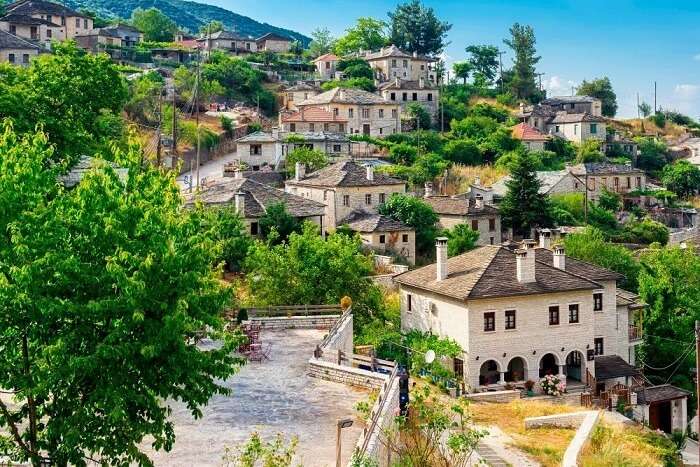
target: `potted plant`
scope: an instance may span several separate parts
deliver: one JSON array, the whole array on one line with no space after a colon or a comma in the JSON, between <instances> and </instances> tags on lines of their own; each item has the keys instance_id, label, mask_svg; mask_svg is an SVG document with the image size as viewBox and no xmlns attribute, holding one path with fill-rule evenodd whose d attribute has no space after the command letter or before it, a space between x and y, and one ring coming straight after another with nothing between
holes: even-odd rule
<instances>
[{"instance_id":1,"label":"potted plant","mask_svg":"<svg viewBox=\"0 0 700 467\"><path fill-rule=\"evenodd\" d=\"M527 392L527 396L530 397L534 396L534 388L535 382L531 380L527 380L524 384Z\"/></svg>"}]
</instances>

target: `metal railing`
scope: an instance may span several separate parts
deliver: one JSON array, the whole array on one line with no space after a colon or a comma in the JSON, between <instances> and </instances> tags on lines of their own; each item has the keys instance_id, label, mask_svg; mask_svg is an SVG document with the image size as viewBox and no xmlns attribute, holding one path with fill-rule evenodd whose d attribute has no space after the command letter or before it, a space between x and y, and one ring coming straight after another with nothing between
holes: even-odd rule
<instances>
[{"instance_id":1,"label":"metal railing","mask_svg":"<svg viewBox=\"0 0 700 467\"><path fill-rule=\"evenodd\" d=\"M634 341L641 340L643 336L643 331L641 326L633 325L629 325L629 339L630 341Z\"/></svg>"},{"instance_id":2,"label":"metal railing","mask_svg":"<svg viewBox=\"0 0 700 467\"><path fill-rule=\"evenodd\" d=\"M389 393L395 381L398 377L398 367L395 363L392 371L380 390L378 397L371 412L370 411L369 423L364 426L362 435L363 437L361 446L359 450L359 454L362 455L366 454L370 440L374 432L378 429L379 421L385 409L386 404L389 399Z\"/></svg>"},{"instance_id":3,"label":"metal railing","mask_svg":"<svg viewBox=\"0 0 700 467\"><path fill-rule=\"evenodd\" d=\"M328 333L324 337L322 341L319 345L319 348L322 349L327 346L338 331L348 317L351 315L352 311L351 307L349 307L330 328Z\"/></svg>"}]
</instances>

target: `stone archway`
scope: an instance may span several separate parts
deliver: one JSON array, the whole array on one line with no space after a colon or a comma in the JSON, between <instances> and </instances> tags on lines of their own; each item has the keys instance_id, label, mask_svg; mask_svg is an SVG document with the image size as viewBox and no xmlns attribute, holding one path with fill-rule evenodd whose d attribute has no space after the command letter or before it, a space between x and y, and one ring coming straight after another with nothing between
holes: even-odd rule
<instances>
[{"instance_id":1,"label":"stone archway","mask_svg":"<svg viewBox=\"0 0 700 467\"><path fill-rule=\"evenodd\" d=\"M518 382L527 380L527 365L525 359L521 357L514 357L509 361L505 378L505 382Z\"/></svg>"},{"instance_id":2,"label":"stone archway","mask_svg":"<svg viewBox=\"0 0 700 467\"><path fill-rule=\"evenodd\" d=\"M566 358L566 373L567 379L571 379L579 382L583 381L584 375L585 362L583 355L580 351L574 350L569 353Z\"/></svg>"},{"instance_id":3,"label":"stone archway","mask_svg":"<svg viewBox=\"0 0 700 467\"><path fill-rule=\"evenodd\" d=\"M480 366L479 381L479 385L485 385L498 384L500 381L500 367L499 363L495 360L487 360Z\"/></svg>"},{"instance_id":4,"label":"stone archway","mask_svg":"<svg viewBox=\"0 0 700 467\"><path fill-rule=\"evenodd\" d=\"M548 353L543 355L539 363L539 377L541 378L547 375L557 375L559 372L559 368L558 357L552 353Z\"/></svg>"}]
</instances>

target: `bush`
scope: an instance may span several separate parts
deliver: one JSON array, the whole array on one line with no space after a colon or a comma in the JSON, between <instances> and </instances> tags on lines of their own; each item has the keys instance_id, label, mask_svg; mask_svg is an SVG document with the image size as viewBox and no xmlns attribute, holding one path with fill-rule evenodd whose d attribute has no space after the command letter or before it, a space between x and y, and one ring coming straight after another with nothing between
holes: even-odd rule
<instances>
[{"instance_id":1,"label":"bush","mask_svg":"<svg viewBox=\"0 0 700 467\"><path fill-rule=\"evenodd\" d=\"M669 236L669 231L666 226L658 222L648 218L646 218L640 221L631 221L625 225L625 231L629 232L633 237L633 241L636 243L648 244L657 243L664 245L668 242Z\"/></svg>"},{"instance_id":2,"label":"bush","mask_svg":"<svg viewBox=\"0 0 700 467\"><path fill-rule=\"evenodd\" d=\"M545 395L558 396L563 395L566 391L566 382L560 380L558 376L552 375L547 375L540 380L540 385Z\"/></svg>"},{"instance_id":3,"label":"bush","mask_svg":"<svg viewBox=\"0 0 700 467\"><path fill-rule=\"evenodd\" d=\"M443 150L446 158L452 162L467 165L479 165L483 163L483 160L477 144L473 141L469 139L455 139L447 142L444 146Z\"/></svg>"},{"instance_id":4,"label":"bush","mask_svg":"<svg viewBox=\"0 0 700 467\"><path fill-rule=\"evenodd\" d=\"M471 107L468 112L469 116L480 117L487 117L492 119L500 123L504 123L510 118L510 113L507 108L494 106L486 103L478 103Z\"/></svg>"},{"instance_id":5,"label":"bush","mask_svg":"<svg viewBox=\"0 0 700 467\"><path fill-rule=\"evenodd\" d=\"M509 92L507 92L503 94L499 94L496 96L496 100L499 104L510 107L515 106L516 102L516 100L514 96Z\"/></svg>"},{"instance_id":6,"label":"bush","mask_svg":"<svg viewBox=\"0 0 700 467\"><path fill-rule=\"evenodd\" d=\"M408 144L404 143L399 143L390 148L389 152L391 163L398 164L408 166L412 165L415 160L417 156L417 152L416 148Z\"/></svg>"}]
</instances>

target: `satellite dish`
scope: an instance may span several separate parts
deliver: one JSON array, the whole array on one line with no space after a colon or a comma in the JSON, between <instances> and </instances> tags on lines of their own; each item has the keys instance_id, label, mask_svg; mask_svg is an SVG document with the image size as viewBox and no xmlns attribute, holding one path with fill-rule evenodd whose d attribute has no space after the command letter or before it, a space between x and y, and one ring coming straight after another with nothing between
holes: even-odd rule
<instances>
[{"instance_id":1,"label":"satellite dish","mask_svg":"<svg viewBox=\"0 0 700 467\"><path fill-rule=\"evenodd\" d=\"M433 350L429 350L425 353L424 358L426 364L430 364L435 360L436 356L435 351Z\"/></svg>"}]
</instances>

